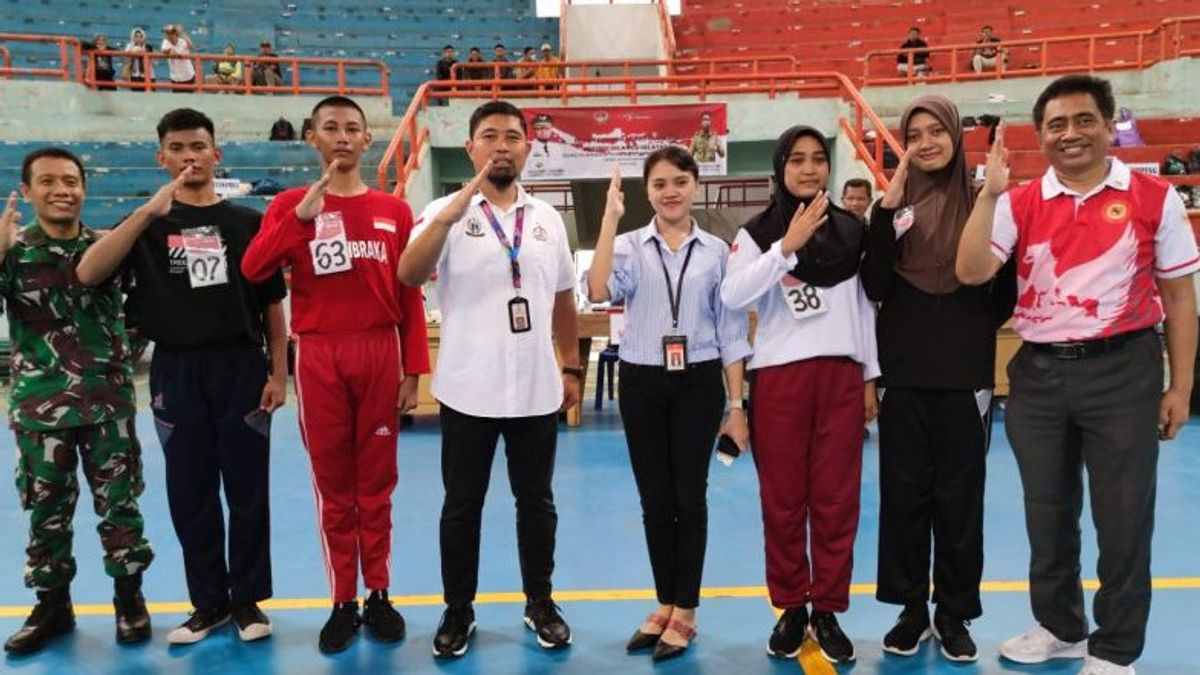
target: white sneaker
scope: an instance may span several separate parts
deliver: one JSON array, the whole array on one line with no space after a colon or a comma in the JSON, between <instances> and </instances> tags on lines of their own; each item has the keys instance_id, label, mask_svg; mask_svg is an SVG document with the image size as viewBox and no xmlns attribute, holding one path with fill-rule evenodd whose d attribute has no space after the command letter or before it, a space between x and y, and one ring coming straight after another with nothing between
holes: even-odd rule
<instances>
[{"instance_id":1,"label":"white sneaker","mask_svg":"<svg viewBox=\"0 0 1200 675\"><path fill-rule=\"evenodd\" d=\"M1077 642L1068 642L1060 640L1041 625L1037 625L1021 635L1007 640L1001 646L1000 655L1013 662L1025 664L1036 664L1055 659L1081 659L1087 656L1087 639Z\"/></svg>"},{"instance_id":2,"label":"white sneaker","mask_svg":"<svg viewBox=\"0 0 1200 675\"><path fill-rule=\"evenodd\" d=\"M1089 655L1085 659L1083 667L1078 675L1135 675L1135 669L1131 666L1123 666Z\"/></svg>"},{"instance_id":3,"label":"white sneaker","mask_svg":"<svg viewBox=\"0 0 1200 675\"><path fill-rule=\"evenodd\" d=\"M167 637L169 645L182 645L193 644L202 640L209 636L211 632L229 622L230 616L227 612L221 613L196 610L189 617L187 621L170 632Z\"/></svg>"}]
</instances>

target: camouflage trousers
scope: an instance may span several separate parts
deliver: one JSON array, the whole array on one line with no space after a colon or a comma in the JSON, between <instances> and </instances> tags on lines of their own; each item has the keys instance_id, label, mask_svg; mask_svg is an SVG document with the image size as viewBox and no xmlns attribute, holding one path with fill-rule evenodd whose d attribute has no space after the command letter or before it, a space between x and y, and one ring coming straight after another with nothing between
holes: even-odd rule
<instances>
[{"instance_id":1,"label":"camouflage trousers","mask_svg":"<svg viewBox=\"0 0 1200 675\"><path fill-rule=\"evenodd\" d=\"M27 587L41 589L51 589L69 584L76 574L76 562L72 552L73 518L79 494L76 466L82 457L83 471L91 490L94 511L101 519L97 527L103 549L106 574L115 578L132 575L145 569L153 558L152 549L143 535L143 519L136 500L144 488L140 447L136 437L133 417L98 424L59 430L30 432L17 429L15 433L18 447L16 482L22 507L30 513L30 534L24 580Z\"/></svg>"}]
</instances>

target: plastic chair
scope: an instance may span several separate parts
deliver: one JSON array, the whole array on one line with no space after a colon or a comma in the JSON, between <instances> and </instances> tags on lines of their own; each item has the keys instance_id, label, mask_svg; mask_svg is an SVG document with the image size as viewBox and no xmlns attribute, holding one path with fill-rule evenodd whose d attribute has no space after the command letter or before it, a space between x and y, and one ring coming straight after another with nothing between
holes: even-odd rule
<instances>
[{"instance_id":1,"label":"plastic chair","mask_svg":"<svg viewBox=\"0 0 1200 675\"><path fill-rule=\"evenodd\" d=\"M607 374L608 399L612 400L614 396L614 384L616 377L615 366L619 360L618 345L610 345L600 352L598 356L597 370L596 393L594 408L598 411L602 408L604 387Z\"/></svg>"}]
</instances>

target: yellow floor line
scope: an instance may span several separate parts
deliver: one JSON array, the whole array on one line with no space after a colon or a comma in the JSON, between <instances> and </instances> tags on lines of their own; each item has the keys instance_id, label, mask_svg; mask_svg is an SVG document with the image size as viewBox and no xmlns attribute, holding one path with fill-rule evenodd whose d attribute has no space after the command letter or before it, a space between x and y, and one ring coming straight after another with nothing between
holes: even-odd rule
<instances>
[{"instance_id":1,"label":"yellow floor line","mask_svg":"<svg viewBox=\"0 0 1200 675\"><path fill-rule=\"evenodd\" d=\"M553 597L560 602L655 600L656 596L654 589L601 589L590 590L556 591ZM297 598L293 599L271 599L259 604L264 610L275 611L327 609L331 606L329 598ZM729 598L767 598L766 586L736 586L732 587L709 587L701 589L701 597L706 599ZM1200 589L1200 577L1156 578L1152 583L1154 590L1187 590ZM395 595L390 598L398 606L440 606L444 603L441 594ZM493 592L478 594L476 604L518 604L526 601L522 592ZM993 581L981 583L981 591L987 593L1028 592L1028 583L1023 581ZM152 614L181 614L192 610L189 602L149 602L148 608ZM110 604L76 604L75 611L78 616L98 616L111 615L113 610ZM25 617L31 610L31 605L0 606L0 618ZM853 584L851 588L851 595L874 595L875 584ZM1100 588L1096 580L1084 580L1084 589L1093 590Z\"/></svg>"}]
</instances>

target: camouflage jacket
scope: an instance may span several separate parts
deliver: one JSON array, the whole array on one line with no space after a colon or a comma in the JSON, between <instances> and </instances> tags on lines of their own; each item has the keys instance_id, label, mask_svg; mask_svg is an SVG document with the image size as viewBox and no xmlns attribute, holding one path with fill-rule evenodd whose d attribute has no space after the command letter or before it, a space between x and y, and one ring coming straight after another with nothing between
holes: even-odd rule
<instances>
[{"instance_id":1,"label":"camouflage jacket","mask_svg":"<svg viewBox=\"0 0 1200 675\"><path fill-rule=\"evenodd\" d=\"M81 285L75 275L75 267L86 248L97 239L95 233L84 226L76 240L51 240L36 223L23 228L0 266L0 298L9 315L13 381L11 389L9 418L13 427L27 432L78 427L131 416L135 413L132 369L123 313L122 288L115 278L93 289Z\"/></svg>"}]
</instances>

